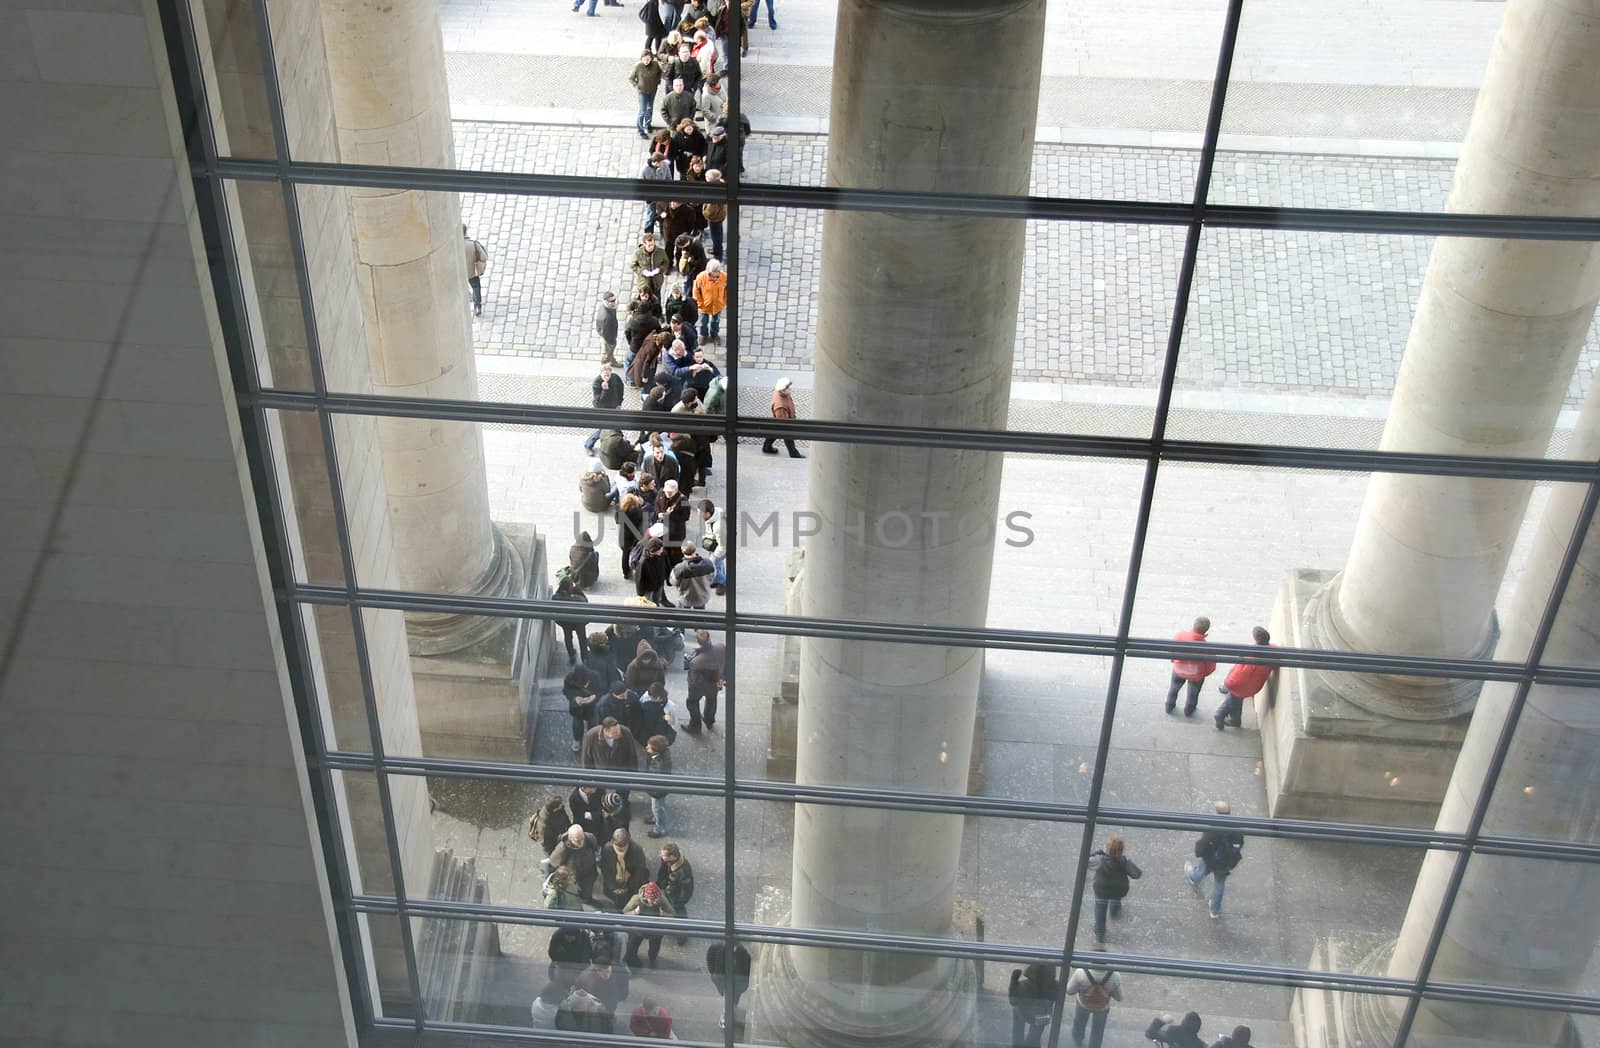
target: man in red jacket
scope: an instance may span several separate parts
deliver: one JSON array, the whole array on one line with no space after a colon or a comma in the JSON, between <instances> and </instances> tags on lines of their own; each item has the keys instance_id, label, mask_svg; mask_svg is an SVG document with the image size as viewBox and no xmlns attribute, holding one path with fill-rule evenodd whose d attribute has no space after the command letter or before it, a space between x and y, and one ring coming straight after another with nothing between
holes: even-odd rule
<instances>
[{"instance_id":1,"label":"man in red jacket","mask_svg":"<svg viewBox=\"0 0 1600 1048\"><path fill-rule=\"evenodd\" d=\"M1194 715L1203 682L1216 668L1216 663L1185 658L1172 659L1173 671L1164 709L1169 714L1174 712L1179 691L1187 684L1187 693L1184 713L1186 717ZM1202 616L1195 619L1191 630L1183 630L1175 634L1174 639L1180 641L1204 642L1211 625L1209 618Z\"/></svg>"},{"instance_id":2,"label":"man in red jacket","mask_svg":"<svg viewBox=\"0 0 1600 1048\"><path fill-rule=\"evenodd\" d=\"M1214 725L1221 732L1227 723L1236 728L1241 727L1243 700L1257 694L1266 683L1275 669L1273 665L1263 662L1249 661L1236 664L1229 673L1220 689L1225 698L1214 715ZM1252 635L1256 645L1270 646L1270 635L1266 629L1258 626L1253 628Z\"/></svg>"}]
</instances>

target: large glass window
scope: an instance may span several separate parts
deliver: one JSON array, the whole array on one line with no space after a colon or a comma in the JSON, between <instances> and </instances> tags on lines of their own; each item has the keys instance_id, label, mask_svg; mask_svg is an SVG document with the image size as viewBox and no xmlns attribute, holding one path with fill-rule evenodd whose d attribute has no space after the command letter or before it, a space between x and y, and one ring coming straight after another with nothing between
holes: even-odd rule
<instances>
[{"instance_id":1,"label":"large glass window","mask_svg":"<svg viewBox=\"0 0 1600 1048\"><path fill-rule=\"evenodd\" d=\"M1194 1038L1310 1048L1568 1042L1600 1013L1592 898L1595 844L1594 496L1599 477L1592 87L1564 49L1584 28L1497 2L1281 10L1270 5L977 4L964 36L936 3L589 1L548 9L484 0L301 4L208 0L184 16L208 98L198 178L225 188L213 282L238 353L241 423L268 454L258 477L264 533L286 553L276 579L312 771L328 775L324 835L360 1028L480 1033L484 1044L605 1034L732 1044L931 1043L1049 1046Z\"/></svg>"}]
</instances>

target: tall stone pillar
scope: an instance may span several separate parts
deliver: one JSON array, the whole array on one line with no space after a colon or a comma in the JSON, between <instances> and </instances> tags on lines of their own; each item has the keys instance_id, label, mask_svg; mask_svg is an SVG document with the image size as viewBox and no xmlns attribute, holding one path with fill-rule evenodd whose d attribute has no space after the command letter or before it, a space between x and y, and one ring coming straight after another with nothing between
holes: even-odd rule
<instances>
[{"instance_id":1,"label":"tall stone pillar","mask_svg":"<svg viewBox=\"0 0 1600 1048\"><path fill-rule=\"evenodd\" d=\"M466 278L458 198L451 193L351 188L357 262L375 394L469 400L478 394L466 300ZM437 0L325 0L322 8L341 161L436 168L455 167ZM457 594L502 594L522 584L520 555L491 522L481 436L476 424L383 418L379 424L396 557L402 582L409 588ZM428 614L409 617L412 651L423 656L457 651L478 642L498 627L494 619Z\"/></svg>"},{"instance_id":2,"label":"tall stone pillar","mask_svg":"<svg viewBox=\"0 0 1600 1048\"><path fill-rule=\"evenodd\" d=\"M1442 237L1433 250L1380 445L1387 451L1534 457L1544 454L1600 294L1600 254L1594 244ZM1377 474L1371 480L1346 567L1338 574L1299 572L1286 601L1294 610L1291 640L1301 646L1444 657L1485 657L1496 645L1493 607L1532 487L1525 481ZM1457 212L1595 216L1600 213L1600 124L1592 118L1600 99L1600 3L1509 0L1485 76L1446 207ZM1397 821L1428 822L1437 804L1478 689L1472 682L1390 676L1298 672L1286 675L1295 702L1279 705L1278 732L1264 731L1274 814L1382 819L1387 805ZM1403 769L1398 790L1377 770Z\"/></svg>"},{"instance_id":3,"label":"tall stone pillar","mask_svg":"<svg viewBox=\"0 0 1600 1048\"><path fill-rule=\"evenodd\" d=\"M1516 986L1555 992L1577 992L1600 935L1600 866L1481 854L1470 859L1431 972L1433 979ZM1484 833L1590 843L1600 840L1600 696L1594 689L1537 685L1528 696L1484 824ZM1424 1000L1413 1025L1411 1042L1430 1048L1475 1043L1545 1046L1569 1043L1565 1013ZM1580 485L1562 485L1554 492L1540 525L1526 573L1520 580L1500 647L1505 658L1522 658L1531 642L1576 523L1585 491ZM1493 681L1484 687L1444 799L1437 828L1454 833L1466 832L1507 717L1516 685ZM1545 652L1545 661L1594 666L1600 645L1600 522L1591 523ZM1452 853L1432 852L1423 863L1402 930L1388 965L1389 975L1414 979L1457 858ZM1361 997L1353 1002L1357 1029L1393 1030L1401 1006L1391 998ZM1588 398L1573 451L1574 458L1600 458L1600 394Z\"/></svg>"},{"instance_id":4,"label":"tall stone pillar","mask_svg":"<svg viewBox=\"0 0 1600 1048\"><path fill-rule=\"evenodd\" d=\"M910 425L997 428L1006 424L1024 241L1022 221L899 216L830 212L824 225L821 311L814 358L816 416ZM1041 69L1043 0L845 0L839 5L828 156L830 186L1020 195L1028 191ZM814 443L808 491L821 531L807 542L805 615L970 626L985 623L1003 457L995 453ZM983 658L971 649L807 639L802 643L796 781L965 793ZM798 804L795 814L791 918L793 925L941 936L950 935L962 824L958 817ZM973 997L970 969L941 959L807 948L765 952L759 1015L763 1029L795 1046L936 1045L958 1042L971 1021Z\"/></svg>"}]
</instances>

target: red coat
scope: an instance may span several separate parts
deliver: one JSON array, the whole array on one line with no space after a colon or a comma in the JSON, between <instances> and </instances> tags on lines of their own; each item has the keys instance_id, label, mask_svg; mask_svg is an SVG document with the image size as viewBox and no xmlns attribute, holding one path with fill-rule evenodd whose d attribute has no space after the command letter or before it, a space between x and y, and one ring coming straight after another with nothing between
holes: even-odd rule
<instances>
[{"instance_id":1,"label":"red coat","mask_svg":"<svg viewBox=\"0 0 1600 1048\"><path fill-rule=\"evenodd\" d=\"M1216 670L1216 663L1179 658L1172 660L1174 674L1184 680L1195 681L1203 680ZM1174 634L1174 640L1184 642L1205 642L1206 636L1192 630L1184 630Z\"/></svg>"},{"instance_id":2,"label":"red coat","mask_svg":"<svg viewBox=\"0 0 1600 1048\"><path fill-rule=\"evenodd\" d=\"M1232 695L1242 698L1248 698L1257 694L1266 683L1276 667L1260 663L1239 663L1231 669L1223 684Z\"/></svg>"}]
</instances>

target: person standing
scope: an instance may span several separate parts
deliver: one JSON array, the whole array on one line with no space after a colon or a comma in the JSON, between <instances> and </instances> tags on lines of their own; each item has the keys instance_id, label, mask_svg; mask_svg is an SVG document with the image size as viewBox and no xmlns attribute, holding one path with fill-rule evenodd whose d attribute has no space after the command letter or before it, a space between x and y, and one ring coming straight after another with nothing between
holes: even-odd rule
<instances>
[{"instance_id":1,"label":"person standing","mask_svg":"<svg viewBox=\"0 0 1600 1048\"><path fill-rule=\"evenodd\" d=\"M1273 665L1264 662L1242 661L1231 669L1220 689L1224 697L1214 716L1214 725L1218 731L1224 730L1225 724L1237 728L1242 727L1243 701L1256 695L1267 683L1275 669ZM1257 626L1252 629L1253 640L1258 645L1270 647L1270 635L1265 628Z\"/></svg>"},{"instance_id":2,"label":"person standing","mask_svg":"<svg viewBox=\"0 0 1600 1048\"><path fill-rule=\"evenodd\" d=\"M468 227L463 223L464 252L469 286L472 293L474 316L482 316L482 294L481 279L486 269L488 255L482 244L468 235Z\"/></svg>"},{"instance_id":3,"label":"person standing","mask_svg":"<svg viewBox=\"0 0 1600 1048\"><path fill-rule=\"evenodd\" d=\"M1165 711L1169 714L1174 712L1178 695L1182 688L1187 687L1184 717L1192 716L1196 709L1200 692L1204 681L1216 668L1215 662L1197 660L1190 658L1172 659L1172 674L1165 704ZM1211 625L1209 617L1201 616L1195 619L1190 630L1179 631L1174 636L1174 640L1186 642L1205 642Z\"/></svg>"},{"instance_id":4,"label":"person standing","mask_svg":"<svg viewBox=\"0 0 1600 1048\"><path fill-rule=\"evenodd\" d=\"M583 767L591 769L636 771L639 766L640 756L638 744L629 730L614 717L603 717L599 725L587 731L580 746L580 761Z\"/></svg>"},{"instance_id":5,"label":"person standing","mask_svg":"<svg viewBox=\"0 0 1600 1048\"><path fill-rule=\"evenodd\" d=\"M720 259L714 258L707 262L706 269L693 282L693 295L700 318L700 334L702 342L708 339L720 341L721 315L726 307L727 297L727 286L726 273Z\"/></svg>"},{"instance_id":6,"label":"person standing","mask_svg":"<svg viewBox=\"0 0 1600 1048\"><path fill-rule=\"evenodd\" d=\"M1065 992L1076 997L1071 1033L1073 1044L1083 1046L1086 1029L1088 1034L1088 1048L1100 1048L1112 1000L1122 1000L1122 986L1120 976L1117 972L1103 965L1090 963L1071 971Z\"/></svg>"},{"instance_id":7,"label":"person standing","mask_svg":"<svg viewBox=\"0 0 1600 1048\"><path fill-rule=\"evenodd\" d=\"M597 715L602 721L608 717L613 718L627 730L636 741L645 737L641 728L640 698L623 683L613 684L608 694L602 696L597 706Z\"/></svg>"},{"instance_id":8,"label":"person standing","mask_svg":"<svg viewBox=\"0 0 1600 1048\"><path fill-rule=\"evenodd\" d=\"M544 800L539 810L529 819L529 838L538 842L544 855L548 857L559 844L571 826L572 821L559 795L549 795Z\"/></svg>"},{"instance_id":9,"label":"person standing","mask_svg":"<svg viewBox=\"0 0 1600 1048\"><path fill-rule=\"evenodd\" d=\"M1038 963L1029 965L1024 969L1013 969L1008 990L1008 997L1012 1012L1012 1043L1015 1048L1037 1048L1045 1028L1049 1021L1058 983L1054 967Z\"/></svg>"},{"instance_id":10,"label":"person standing","mask_svg":"<svg viewBox=\"0 0 1600 1048\"><path fill-rule=\"evenodd\" d=\"M624 914L659 918L676 916L674 909L658 885L652 881L645 881L636 892L629 897L621 909ZM648 934L636 931L628 931L625 961L629 967L640 967L639 947L648 940L648 967L656 967L663 937L662 933Z\"/></svg>"},{"instance_id":11,"label":"person standing","mask_svg":"<svg viewBox=\"0 0 1600 1048\"><path fill-rule=\"evenodd\" d=\"M670 578L678 593L680 606L696 610L704 610L710 598L715 569L711 562L702 557L696 544L690 539L681 544L681 560L672 570Z\"/></svg>"},{"instance_id":12,"label":"person standing","mask_svg":"<svg viewBox=\"0 0 1600 1048\"><path fill-rule=\"evenodd\" d=\"M592 674L584 664L571 669L563 680L563 693L567 700L572 732L571 751L578 752L585 733L597 723L597 714L599 690L594 684Z\"/></svg>"},{"instance_id":13,"label":"person standing","mask_svg":"<svg viewBox=\"0 0 1600 1048\"><path fill-rule=\"evenodd\" d=\"M546 860L540 862L541 869L550 871L563 866L572 872L581 898L586 902L592 899L592 890L598 875L596 860L596 850L599 846L597 835L587 831L581 822L580 807L575 801L572 805L574 815L573 822Z\"/></svg>"},{"instance_id":14,"label":"person standing","mask_svg":"<svg viewBox=\"0 0 1600 1048\"><path fill-rule=\"evenodd\" d=\"M1142 877L1142 871L1125 853L1125 842L1119 835L1110 835L1103 850L1092 853L1091 860L1098 856L1092 885L1094 894L1094 936L1097 943L1105 942L1107 916L1119 914L1123 900L1130 890L1131 881Z\"/></svg>"},{"instance_id":15,"label":"person standing","mask_svg":"<svg viewBox=\"0 0 1600 1048\"><path fill-rule=\"evenodd\" d=\"M702 215L711 236L713 257L720 260L723 253L723 244L724 228L727 211L726 205L721 203L707 203L702 205ZM705 179L708 184L721 185L724 179L720 170L712 169L708 158ZM713 138L716 134L716 128L713 128Z\"/></svg>"},{"instance_id":16,"label":"person standing","mask_svg":"<svg viewBox=\"0 0 1600 1048\"><path fill-rule=\"evenodd\" d=\"M652 51L647 48L629 73L629 81L638 94L638 110L636 118L636 131L641 139L648 139L652 125L654 101L664 73L663 65Z\"/></svg>"},{"instance_id":17,"label":"person standing","mask_svg":"<svg viewBox=\"0 0 1600 1048\"><path fill-rule=\"evenodd\" d=\"M797 415L791 391L793 381L787 377L782 377L776 385L771 400L771 416L777 419L795 419ZM783 441L791 458L804 458L792 439L785 437ZM776 454L775 441L779 438L769 437L764 440L761 450L766 454Z\"/></svg>"},{"instance_id":18,"label":"person standing","mask_svg":"<svg viewBox=\"0 0 1600 1048\"><path fill-rule=\"evenodd\" d=\"M669 182L673 179L673 170L669 156L664 149L650 154L639 176L642 180ZM653 231L665 209L665 201L646 200L643 204L644 210L644 221L641 231L648 232ZM659 301L659 282L655 286L654 298Z\"/></svg>"},{"instance_id":19,"label":"person standing","mask_svg":"<svg viewBox=\"0 0 1600 1048\"><path fill-rule=\"evenodd\" d=\"M726 110L726 100L722 87L722 76L715 74L708 76L697 95L696 99L703 125L708 131L724 118Z\"/></svg>"},{"instance_id":20,"label":"person standing","mask_svg":"<svg viewBox=\"0 0 1600 1048\"><path fill-rule=\"evenodd\" d=\"M1234 1027L1230 1033L1221 1035L1212 1043L1211 1048L1253 1048L1251 1041L1252 1031L1250 1027L1245 1025L1239 1025Z\"/></svg>"},{"instance_id":21,"label":"person standing","mask_svg":"<svg viewBox=\"0 0 1600 1048\"><path fill-rule=\"evenodd\" d=\"M645 750L645 772L656 775L669 775L672 771L672 761L670 751L670 743L665 735L660 733L649 736ZM664 837L667 831L667 811L666 800L669 794L663 789L656 788L649 791L652 825L646 835L652 839Z\"/></svg>"},{"instance_id":22,"label":"person standing","mask_svg":"<svg viewBox=\"0 0 1600 1048\"><path fill-rule=\"evenodd\" d=\"M579 651L586 661L589 655L586 632L587 622L580 619L563 618L557 620L557 625L562 629L564 644L568 655L568 665L577 671L582 669L577 666ZM561 579L556 590L551 596L552 600L576 604L588 604L587 598L578 587L576 578L569 574ZM573 644L576 637L577 651Z\"/></svg>"},{"instance_id":23,"label":"person standing","mask_svg":"<svg viewBox=\"0 0 1600 1048\"><path fill-rule=\"evenodd\" d=\"M594 329L602 344L602 363L615 367L620 366L614 355L619 332L619 323L617 315L617 300L614 292L609 290L602 295L594 315Z\"/></svg>"},{"instance_id":24,"label":"person standing","mask_svg":"<svg viewBox=\"0 0 1600 1048\"><path fill-rule=\"evenodd\" d=\"M635 1008L630 1019L629 1031L636 1037L670 1040L678 1040L672 1033L672 1020L670 1012L652 997L646 996Z\"/></svg>"},{"instance_id":25,"label":"person standing","mask_svg":"<svg viewBox=\"0 0 1600 1048\"><path fill-rule=\"evenodd\" d=\"M549 909L584 910L584 903L572 869L564 864L555 867L546 879L543 890L544 906Z\"/></svg>"},{"instance_id":26,"label":"person standing","mask_svg":"<svg viewBox=\"0 0 1600 1048\"><path fill-rule=\"evenodd\" d=\"M615 910L620 911L648 880L646 859L642 848L632 840L628 830L619 827L613 830L609 843L601 849L600 868L603 892L612 903Z\"/></svg>"},{"instance_id":27,"label":"person standing","mask_svg":"<svg viewBox=\"0 0 1600 1048\"><path fill-rule=\"evenodd\" d=\"M1226 881L1242 859L1243 835L1233 830L1207 830L1194 844L1194 858L1185 863L1185 874L1193 888L1198 892L1202 881L1209 874L1213 880L1208 909L1212 919L1219 919ZM1227 801L1218 800L1213 807L1218 815L1229 815L1231 810Z\"/></svg>"},{"instance_id":28,"label":"person standing","mask_svg":"<svg viewBox=\"0 0 1600 1048\"><path fill-rule=\"evenodd\" d=\"M729 999L736 1023L739 1021L738 1001L749 987L751 967L751 957L747 949L737 941L733 943L731 956L726 952L723 941L716 941L708 949L706 955L707 970L719 996ZM719 1018L719 1028L726 1028L726 1013Z\"/></svg>"},{"instance_id":29,"label":"person standing","mask_svg":"<svg viewBox=\"0 0 1600 1048\"><path fill-rule=\"evenodd\" d=\"M726 663L726 649L724 644L714 642L708 630L700 629L695 632L697 648L689 657L687 665L688 685L686 699L689 717L685 730L692 734L699 732L702 724L709 730L714 726L717 712L718 692L726 684L723 676Z\"/></svg>"},{"instance_id":30,"label":"person standing","mask_svg":"<svg viewBox=\"0 0 1600 1048\"><path fill-rule=\"evenodd\" d=\"M748 28L755 28L762 0L755 0L748 18ZM769 29L774 31L778 28L773 7L774 0L766 0Z\"/></svg>"},{"instance_id":31,"label":"person standing","mask_svg":"<svg viewBox=\"0 0 1600 1048\"><path fill-rule=\"evenodd\" d=\"M679 845L671 840L662 844L659 853L660 864L654 877L654 882L659 885L674 908L678 917L685 919L688 915L688 906L695 891L694 876L692 866L683 854ZM686 945L687 937L680 936L677 941L679 946Z\"/></svg>"},{"instance_id":32,"label":"person standing","mask_svg":"<svg viewBox=\"0 0 1600 1048\"><path fill-rule=\"evenodd\" d=\"M640 542L646 527L643 501L637 493L629 492L622 495L618 507L618 542L621 553L621 562L623 579L632 581L633 572L629 562L633 549Z\"/></svg>"},{"instance_id":33,"label":"person standing","mask_svg":"<svg viewBox=\"0 0 1600 1048\"><path fill-rule=\"evenodd\" d=\"M640 246L636 249L631 265L636 281L636 289L648 286L651 290L653 296L659 299L665 280L666 271L669 263L667 252L657 242L654 232L646 232L642 235Z\"/></svg>"}]
</instances>

